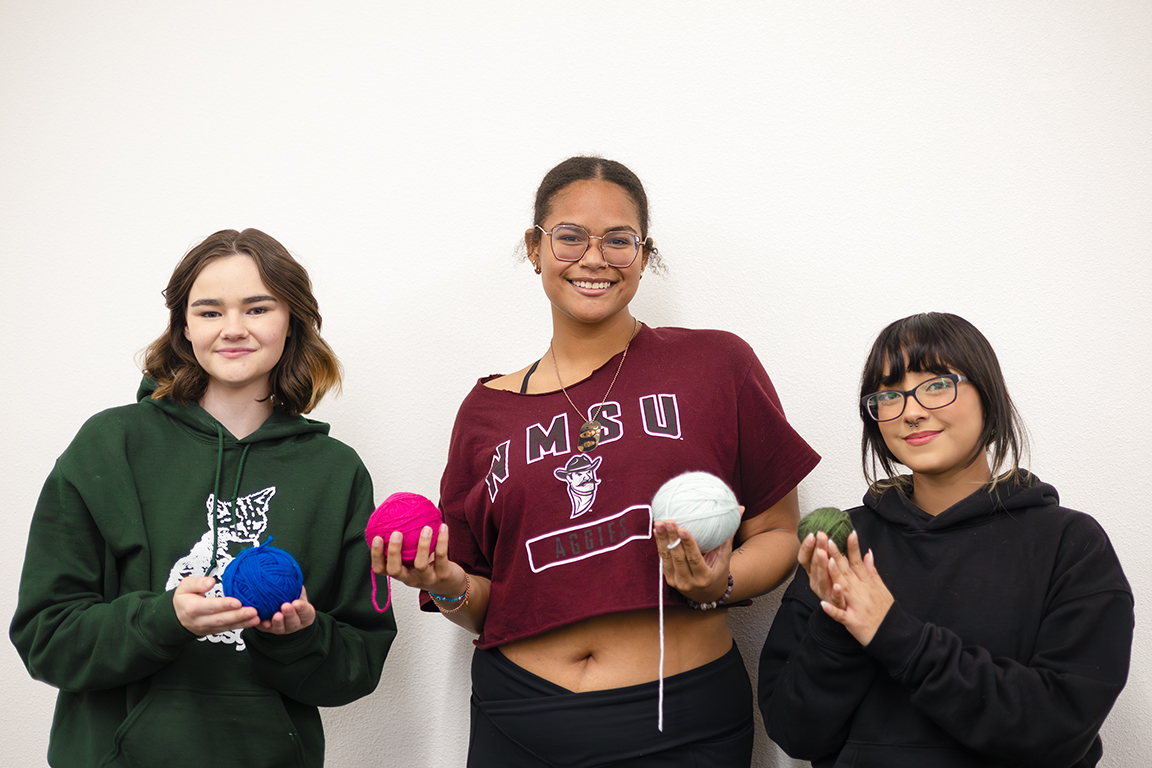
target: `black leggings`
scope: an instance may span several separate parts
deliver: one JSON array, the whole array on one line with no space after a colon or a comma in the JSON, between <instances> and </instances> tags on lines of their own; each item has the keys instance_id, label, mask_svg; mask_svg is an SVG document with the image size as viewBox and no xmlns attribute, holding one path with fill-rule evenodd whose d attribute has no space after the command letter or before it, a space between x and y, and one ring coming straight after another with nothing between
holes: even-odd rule
<instances>
[{"instance_id":1,"label":"black leggings","mask_svg":"<svg viewBox=\"0 0 1152 768\"><path fill-rule=\"evenodd\" d=\"M498 649L475 651L472 664L471 730L468 768L592 768L597 765L633 768L737 768L750 765L753 740L752 689L741 657L735 645L722 658L695 669L665 679L664 732L657 729L657 681L618 689L574 693L529 672L509 661Z\"/></svg>"}]
</instances>

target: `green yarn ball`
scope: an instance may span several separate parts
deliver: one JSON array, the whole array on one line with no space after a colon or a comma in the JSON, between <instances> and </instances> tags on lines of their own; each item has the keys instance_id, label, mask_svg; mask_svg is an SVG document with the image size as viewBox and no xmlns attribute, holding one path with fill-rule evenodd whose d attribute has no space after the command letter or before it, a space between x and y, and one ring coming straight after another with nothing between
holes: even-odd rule
<instances>
[{"instance_id":1,"label":"green yarn ball","mask_svg":"<svg viewBox=\"0 0 1152 768\"><path fill-rule=\"evenodd\" d=\"M824 531L835 544L841 553L847 553L847 540L849 535L854 529L849 514L834 507L826 507L814 510L800 521L798 528L798 538L802 541L810 534L815 534L819 531Z\"/></svg>"}]
</instances>

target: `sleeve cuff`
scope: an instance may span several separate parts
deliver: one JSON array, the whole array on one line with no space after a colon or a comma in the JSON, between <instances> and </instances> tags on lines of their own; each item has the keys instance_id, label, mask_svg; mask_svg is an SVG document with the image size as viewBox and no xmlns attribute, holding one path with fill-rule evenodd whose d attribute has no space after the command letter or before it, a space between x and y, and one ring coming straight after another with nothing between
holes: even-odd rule
<instances>
[{"instance_id":1,"label":"sleeve cuff","mask_svg":"<svg viewBox=\"0 0 1152 768\"><path fill-rule=\"evenodd\" d=\"M283 664L289 664L298 661L314 652L317 638L321 635L319 625L322 620L318 611L315 622L306 628L286 635L276 635L250 628L243 631L244 640L252 649Z\"/></svg>"},{"instance_id":2,"label":"sleeve cuff","mask_svg":"<svg viewBox=\"0 0 1152 768\"><path fill-rule=\"evenodd\" d=\"M421 611L431 613L438 613L439 609L427 591L421 590L419 593L419 603Z\"/></svg>"},{"instance_id":3,"label":"sleeve cuff","mask_svg":"<svg viewBox=\"0 0 1152 768\"><path fill-rule=\"evenodd\" d=\"M169 590L155 596L154 599L146 600L138 615L140 622L147 627L151 627L153 631L146 633L153 637L155 644L161 648L177 648L196 640L197 636L182 625L176 614L173 603L174 590Z\"/></svg>"},{"instance_id":4,"label":"sleeve cuff","mask_svg":"<svg viewBox=\"0 0 1152 768\"><path fill-rule=\"evenodd\" d=\"M827 615L818 602L809 619L809 631L811 636L822 645L840 652L862 652L863 650L859 643L848 631L844 626Z\"/></svg>"},{"instance_id":5,"label":"sleeve cuff","mask_svg":"<svg viewBox=\"0 0 1152 768\"><path fill-rule=\"evenodd\" d=\"M902 674L907 668L920 645L925 626L924 622L909 614L897 602L892 605L873 638L866 648L867 653L880 662L893 677L899 680Z\"/></svg>"}]
</instances>

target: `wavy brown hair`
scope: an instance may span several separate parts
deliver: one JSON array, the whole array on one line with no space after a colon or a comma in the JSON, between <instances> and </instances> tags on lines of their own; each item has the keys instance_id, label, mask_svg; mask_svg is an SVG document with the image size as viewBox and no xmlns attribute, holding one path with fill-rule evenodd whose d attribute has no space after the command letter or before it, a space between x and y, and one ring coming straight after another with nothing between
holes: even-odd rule
<instances>
[{"instance_id":1,"label":"wavy brown hair","mask_svg":"<svg viewBox=\"0 0 1152 768\"><path fill-rule=\"evenodd\" d=\"M339 391L342 381L342 367L333 351L320 335L322 320L307 272L278 241L260 230L250 228L243 231L223 230L213 234L187 252L175 269L163 294L170 316L168 329L145 350L143 373L159 384L151 396L156 399L169 397L181 404L199 400L206 390L209 376L196 359L190 342L185 336L188 297L195 281L206 265L217 259L239 255L251 256L257 266L261 279L275 297L286 304L290 312L289 329L282 356L269 374L272 403L290 415L312 412L328 391L334 388Z\"/></svg>"},{"instance_id":2,"label":"wavy brown hair","mask_svg":"<svg viewBox=\"0 0 1152 768\"><path fill-rule=\"evenodd\" d=\"M876 491L895 486L904 489L895 467L899 462L885 444L878 422L867 414L864 398L873 393L902 382L907 371L946 375L954 370L967 377L978 393L985 421L971 463L987 452L993 477L991 485L1016 478L1021 473L1020 462L1028 453L1027 432L1009 394L996 354L985 336L968 321L954 314L932 312L915 315L893 322L880 333L868 355L861 380L859 409L863 423L862 454L864 475Z\"/></svg>"}]
</instances>

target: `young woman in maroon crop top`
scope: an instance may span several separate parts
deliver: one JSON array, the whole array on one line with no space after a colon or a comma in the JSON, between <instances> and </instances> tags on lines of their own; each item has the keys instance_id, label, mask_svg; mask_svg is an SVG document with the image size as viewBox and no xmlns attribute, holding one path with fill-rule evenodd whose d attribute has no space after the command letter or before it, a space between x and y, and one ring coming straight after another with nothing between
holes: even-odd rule
<instances>
[{"instance_id":1,"label":"young woman in maroon crop top","mask_svg":"<svg viewBox=\"0 0 1152 768\"><path fill-rule=\"evenodd\" d=\"M441 489L442 524L434 551L426 528L413 567L401 565L399 532L373 546L374 569L422 590L425 607L478 634L473 664L473 716L468 765L534 766L555 765L748 765L753 730L750 684L721 609L770 591L787 577L796 563L797 485L819 458L788 425L770 381L749 346L731 333L646 327L629 312L642 275L660 259L648 233L648 200L638 177L620 163L595 157L573 157L550 170L537 190L534 225L524 233L528 256L550 303L552 338L538 361L514 373L479 381L459 411ZM689 533L673 524L652 523L648 506L661 483L688 470L709 470L729 482L746 511L736 536L712 552L702 554ZM661 599L665 603L664 726L657 723ZM661 596L656 575L662 567L665 583Z\"/></svg>"}]
</instances>

